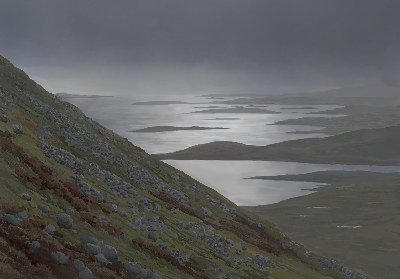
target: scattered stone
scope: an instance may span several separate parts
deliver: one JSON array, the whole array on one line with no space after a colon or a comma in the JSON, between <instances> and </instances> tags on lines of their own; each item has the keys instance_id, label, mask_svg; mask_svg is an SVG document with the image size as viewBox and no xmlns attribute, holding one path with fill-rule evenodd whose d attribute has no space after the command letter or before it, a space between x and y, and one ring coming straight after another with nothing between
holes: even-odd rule
<instances>
[{"instance_id":1,"label":"scattered stone","mask_svg":"<svg viewBox=\"0 0 400 279\"><path fill-rule=\"evenodd\" d=\"M108 261L113 262L117 261L118 259L118 253L116 249L112 246L108 245L102 245L101 250L101 252Z\"/></svg>"},{"instance_id":2,"label":"scattered stone","mask_svg":"<svg viewBox=\"0 0 400 279\"><path fill-rule=\"evenodd\" d=\"M41 247L41 244L37 241L32 241L30 244L30 248L33 252L37 253L35 252L38 252Z\"/></svg>"},{"instance_id":3,"label":"scattered stone","mask_svg":"<svg viewBox=\"0 0 400 279\"><path fill-rule=\"evenodd\" d=\"M153 230L152 230L148 232L148 238L155 242L157 241L158 237L157 232Z\"/></svg>"},{"instance_id":4,"label":"scattered stone","mask_svg":"<svg viewBox=\"0 0 400 279\"><path fill-rule=\"evenodd\" d=\"M134 275L139 276L142 278L146 277L147 276L147 272L146 270L146 275L145 273L143 277L144 270L140 265L134 262L126 262L125 261L124 266L127 272Z\"/></svg>"},{"instance_id":5,"label":"scattered stone","mask_svg":"<svg viewBox=\"0 0 400 279\"><path fill-rule=\"evenodd\" d=\"M120 216L123 218L127 217L128 215L129 214L125 211L121 211L123 212L120 212Z\"/></svg>"},{"instance_id":6,"label":"scattered stone","mask_svg":"<svg viewBox=\"0 0 400 279\"><path fill-rule=\"evenodd\" d=\"M24 220L28 219L28 214L26 210L22 211L18 213L17 213L16 217L22 220Z\"/></svg>"},{"instance_id":7,"label":"scattered stone","mask_svg":"<svg viewBox=\"0 0 400 279\"><path fill-rule=\"evenodd\" d=\"M78 259L74 259L73 264L75 268L78 272L80 272L84 270L85 270L86 266L85 266L84 262Z\"/></svg>"},{"instance_id":8,"label":"scattered stone","mask_svg":"<svg viewBox=\"0 0 400 279\"><path fill-rule=\"evenodd\" d=\"M93 278L93 274L91 270L89 268L85 267L84 270L80 271L79 274L79 279L91 279Z\"/></svg>"},{"instance_id":9,"label":"scattered stone","mask_svg":"<svg viewBox=\"0 0 400 279\"><path fill-rule=\"evenodd\" d=\"M80 239L81 241L85 246L88 242L89 243L96 245L99 245L100 243L98 239L93 236L89 235L84 235L83 237L82 235Z\"/></svg>"},{"instance_id":10,"label":"scattered stone","mask_svg":"<svg viewBox=\"0 0 400 279\"><path fill-rule=\"evenodd\" d=\"M73 219L68 214L64 213L59 213L61 214L57 214L57 223L59 227L63 228L68 229L72 228L73 224Z\"/></svg>"},{"instance_id":11,"label":"scattered stone","mask_svg":"<svg viewBox=\"0 0 400 279\"><path fill-rule=\"evenodd\" d=\"M17 225L21 222L21 219L18 218L11 214L5 214L3 218L4 222L7 224L16 226Z\"/></svg>"},{"instance_id":12,"label":"scattered stone","mask_svg":"<svg viewBox=\"0 0 400 279\"><path fill-rule=\"evenodd\" d=\"M212 211L210 209L206 208L202 208L203 212L203 214L207 217L211 217L212 215Z\"/></svg>"},{"instance_id":13,"label":"scattered stone","mask_svg":"<svg viewBox=\"0 0 400 279\"><path fill-rule=\"evenodd\" d=\"M21 196L22 199L27 201L31 201L31 196L27 193L23 193Z\"/></svg>"},{"instance_id":14,"label":"scattered stone","mask_svg":"<svg viewBox=\"0 0 400 279\"><path fill-rule=\"evenodd\" d=\"M119 207L115 204L112 204L111 206L111 210L112 212L116 212L118 208Z\"/></svg>"},{"instance_id":15,"label":"scattered stone","mask_svg":"<svg viewBox=\"0 0 400 279\"><path fill-rule=\"evenodd\" d=\"M38 204L37 207L39 209L44 213L47 214L50 212L50 209L47 205L43 204Z\"/></svg>"},{"instance_id":16,"label":"scattered stone","mask_svg":"<svg viewBox=\"0 0 400 279\"><path fill-rule=\"evenodd\" d=\"M57 263L62 264L67 264L69 260L69 256L63 253L64 252L56 251L58 252L53 252L52 251L51 256Z\"/></svg>"},{"instance_id":17,"label":"scattered stone","mask_svg":"<svg viewBox=\"0 0 400 279\"><path fill-rule=\"evenodd\" d=\"M107 260L103 254L100 253L95 256L95 260L102 264L106 265L110 265L111 263L111 262Z\"/></svg>"},{"instance_id":18,"label":"scattered stone","mask_svg":"<svg viewBox=\"0 0 400 279\"><path fill-rule=\"evenodd\" d=\"M65 214L72 215L73 214L75 210L71 207L68 207L65 212L67 213Z\"/></svg>"},{"instance_id":19,"label":"scattered stone","mask_svg":"<svg viewBox=\"0 0 400 279\"><path fill-rule=\"evenodd\" d=\"M44 229L43 231L47 234L49 235L53 235L55 234L57 230L56 229L53 225L47 225Z\"/></svg>"},{"instance_id":20,"label":"scattered stone","mask_svg":"<svg viewBox=\"0 0 400 279\"><path fill-rule=\"evenodd\" d=\"M7 123L9 121L7 117L3 115L0 115L0 122Z\"/></svg>"},{"instance_id":21,"label":"scattered stone","mask_svg":"<svg viewBox=\"0 0 400 279\"><path fill-rule=\"evenodd\" d=\"M12 127L14 133L17 134L21 134L23 133L22 126L18 124L13 124Z\"/></svg>"},{"instance_id":22,"label":"scattered stone","mask_svg":"<svg viewBox=\"0 0 400 279\"><path fill-rule=\"evenodd\" d=\"M101 253L101 249L98 245L90 243L86 243L85 248L85 250L89 255L94 256Z\"/></svg>"}]
</instances>

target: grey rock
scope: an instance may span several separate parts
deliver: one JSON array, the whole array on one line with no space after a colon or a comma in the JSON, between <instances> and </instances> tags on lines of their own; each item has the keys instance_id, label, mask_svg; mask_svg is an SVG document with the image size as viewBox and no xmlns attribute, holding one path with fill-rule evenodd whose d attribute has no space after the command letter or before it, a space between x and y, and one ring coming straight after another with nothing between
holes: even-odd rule
<instances>
[{"instance_id":1,"label":"grey rock","mask_svg":"<svg viewBox=\"0 0 400 279\"><path fill-rule=\"evenodd\" d=\"M78 277L79 275L79 279L91 279L93 278L93 274L91 270L89 268L85 267L84 270L80 271Z\"/></svg>"},{"instance_id":2,"label":"grey rock","mask_svg":"<svg viewBox=\"0 0 400 279\"><path fill-rule=\"evenodd\" d=\"M36 253L37 252L40 250L41 246L40 242L36 241L32 241L30 244L30 249L34 252Z\"/></svg>"},{"instance_id":3,"label":"grey rock","mask_svg":"<svg viewBox=\"0 0 400 279\"><path fill-rule=\"evenodd\" d=\"M202 207L203 214L208 217L211 217L213 213L212 212L211 210L205 207L203 209Z\"/></svg>"},{"instance_id":4,"label":"grey rock","mask_svg":"<svg viewBox=\"0 0 400 279\"><path fill-rule=\"evenodd\" d=\"M12 127L14 133L17 134L22 134L23 132L22 126L18 124L13 124Z\"/></svg>"},{"instance_id":5,"label":"grey rock","mask_svg":"<svg viewBox=\"0 0 400 279\"><path fill-rule=\"evenodd\" d=\"M73 214L75 210L71 207L69 207L65 210L66 214L71 215Z\"/></svg>"},{"instance_id":6,"label":"grey rock","mask_svg":"<svg viewBox=\"0 0 400 279\"><path fill-rule=\"evenodd\" d=\"M106 259L104 255L100 253L101 254L97 254L95 257L95 260L102 264L106 265L110 265L112 263Z\"/></svg>"},{"instance_id":7,"label":"grey rock","mask_svg":"<svg viewBox=\"0 0 400 279\"><path fill-rule=\"evenodd\" d=\"M141 274L143 269L140 265L134 262L125 262L124 265L125 268L128 273L132 274L137 275L137 276ZM147 276L147 273L146 274Z\"/></svg>"},{"instance_id":8,"label":"grey rock","mask_svg":"<svg viewBox=\"0 0 400 279\"><path fill-rule=\"evenodd\" d=\"M7 117L3 115L0 115L0 122L7 123L9 121Z\"/></svg>"},{"instance_id":9,"label":"grey rock","mask_svg":"<svg viewBox=\"0 0 400 279\"><path fill-rule=\"evenodd\" d=\"M98 245L90 243L86 243L85 248L85 250L89 255L94 256L101 253L101 249Z\"/></svg>"},{"instance_id":10,"label":"grey rock","mask_svg":"<svg viewBox=\"0 0 400 279\"><path fill-rule=\"evenodd\" d=\"M44 229L43 231L49 235L55 235L53 234L57 231L56 229L53 225L47 225Z\"/></svg>"},{"instance_id":11,"label":"grey rock","mask_svg":"<svg viewBox=\"0 0 400 279\"><path fill-rule=\"evenodd\" d=\"M31 201L31 196L27 193L23 193L21 196L22 199L27 201Z\"/></svg>"},{"instance_id":12,"label":"grey rock","mask_svg":"<svg viewBox=\"0 0 400 279\"><path fill-rule=\"evenodd\" d=\"M101 252L108 261L113 262L117 261L118 259L118 253L116 249L112 246L108 245L102 245L101 248Z\"/></svg>"},{"instance_id":13,"label":"grey rock","mask_svg":"<svg viewBox=\"0 0 400 279\"><path fill-rule=\"evenodd\" d=\"M82 243L82 244L86 245L85 244L89 243L97 245L101 244L100 243L100 241L96 238L94 236L88 235L83 235L85 236L81 236L80 239Z\"/></svg>"},{"instance_id":14,"label":"grey rock","mask_svg":"<svg viewBox=\"0 0 400 279\"><path fill-rule=\"evenodd\" d=\"M78 272L85 270L86 266L85 266L84 262L78 259L74 259L73 264L75 268Z\"/></svg>"},{"instance_id":15,"label":"grey rock","mask_svg":"<svg viewBox=\"0 0 400 279\"><path fill-rule=\"evenodd\" d=\"M158 237L157 232L152 230L153 231L149 231L148 234L148 238L155 242L157 241Z\"/></svg>"},{"instance_id":16,"label":"grey rock","mask_svg":"<svg viewBox=\"0 0 400 279\"><path fill-rule=\"evenodd\" d=\"M147 269L147 274L145 278L148 279L160 279L160 276L153 272L154 271L148 270Z\"/></svg>"},{"instance_id":17,"label":"grey rock","mask_svg":"<svg viewBox=\"0 0 400 279\"><path fill-rule=\"evenodd\" d=\"M11 214L5 214L3 218L3 219L6 224L13 225L18 225L21 221L22 220L18 218Z\"/></svg>"},{"instance_id":18,"label":"grey rock","mask_svg":"<svg viewBox=\"0 0 400 279\"><path fill-rule=\"evenodd\" d=\"M128 216L128 212L124 211L122 211L121 213L120 211L120 216L123 217L123 218Z\"/></svg>"},{"instance_id":19,"label":"grey rock","mask_svg":"<svg viewBox=\"0 0 400 279\"><path fill-rule=\"evenodd\" d=\"M111 210L112 212L116 212L118 208L119 207L115 204L111 204Z\"/></svg>"},{"instance_id":20,"label":"grey rock","mask_svg":"<svg viewBox=\"0 0 400 279\"><path fill-rule=\"evenodd\" d=\"M64 252L56 251L58 252L53 252L52 251L51 256L57 263L62 264L67 264L69 260L69 256L63 253Z\"/></svg>"},{"instance_id":21,"label":"grey rock","mask_svg":"<svg viewBox=\"0 0 400 279\"><path fill-rule=\"evenodd\" d=\"M16 217L22 220L24 220L28 219L28 214L26 210L22 211L18 213L17 213Z\"/></svg>"},{"instance_id":22,"label":"grey rock","mask_svg":"<svg viewBox=\"0 0 400 279\"><path fill-rule=\"evenodd\" d=\"M43 204L38 204L37 207L39 209L44 213L47 214L50 212L50 209L47 205Z\"/></svg>"},{"instance_id":23,"label":"grey rock","mask_svg":"<svg viewBox=\"0 0 400 279\"><path fill-rule=\"evenodd\" d=\"M57 214L57 223L59 227L63 228L68 229L72 228L73 224L73 219L68 214L64 213L59 213L61 214Z\"/></svg>"}]
</instances>

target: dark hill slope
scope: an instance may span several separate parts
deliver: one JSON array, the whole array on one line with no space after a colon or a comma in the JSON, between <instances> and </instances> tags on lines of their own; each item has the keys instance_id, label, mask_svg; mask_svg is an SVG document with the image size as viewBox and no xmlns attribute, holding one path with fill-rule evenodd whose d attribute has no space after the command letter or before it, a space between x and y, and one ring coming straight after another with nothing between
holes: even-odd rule
<instances>
[{"instance_id":1,"label":"dark hill slope","mask_svg":"<svg viewBox=\"0 0 400 279\"><path fill-rule=\"evenodd\" d=\"M400 165L400 126L392 126L384 128L359 130L325 138L296 140L279 143L266 146L253 146L230 142L216 142L194 146L181 151L167 154L160 154L156 155L159 159L200 160L251 160L274 161L289 161L313 163L363 164L388 165Z\"/></svg>"},{"instance_id":2,"label":"dark hill slope","mask_svg":"<svg viewBox=\"0 0 400 279\"><path fill-rule=\"evenodd\" d=\"M322 278L331 277L338 278L359 276L356 272L306 251L301 245L293 242L268 223L251 215L214 191L181 172L157 160L129 142L88 118L74 106L64 102L46 91L0 55L0 278L88 278L199 278Z\"/></svg>"}]
</instances>

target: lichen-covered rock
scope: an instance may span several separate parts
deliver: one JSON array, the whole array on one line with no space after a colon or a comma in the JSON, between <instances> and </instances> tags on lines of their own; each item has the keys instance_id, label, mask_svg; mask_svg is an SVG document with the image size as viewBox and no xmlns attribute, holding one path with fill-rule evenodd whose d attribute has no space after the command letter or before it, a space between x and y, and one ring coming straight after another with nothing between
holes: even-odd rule
<instances>
[{"instance_id":1,"label":"lichen-covered rock","mask_svg":"<svg viewBox=\"0 0 400 279\"><path fill-rule=\"evenodd\" d=\"M59 213L61 214L57 214L57 223L60 228L63 228L68 229L72 228L73 224L73 220L70 215L69 215L65 213Z\"/></svg>"}]
</instances>

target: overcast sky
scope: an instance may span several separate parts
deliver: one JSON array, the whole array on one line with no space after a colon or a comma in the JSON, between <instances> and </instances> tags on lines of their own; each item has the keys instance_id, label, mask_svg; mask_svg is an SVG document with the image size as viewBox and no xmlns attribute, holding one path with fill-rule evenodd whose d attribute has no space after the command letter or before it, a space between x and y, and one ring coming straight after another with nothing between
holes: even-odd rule
<instances>
[{"instance_id":1,"label":"overcast sky","mask_svg":"<svg viewBox=\"0 0 400 279\"><path fill-rule=\"evenodd\" d=\"M58 0L0 0L0 52L53 92L67 91L73 93L104 94L187 93L267 93L300 91L368 83L384 82L391 83L397 80L400 67L400 1L391 0Z\"/></svg>"}]
</instances>

